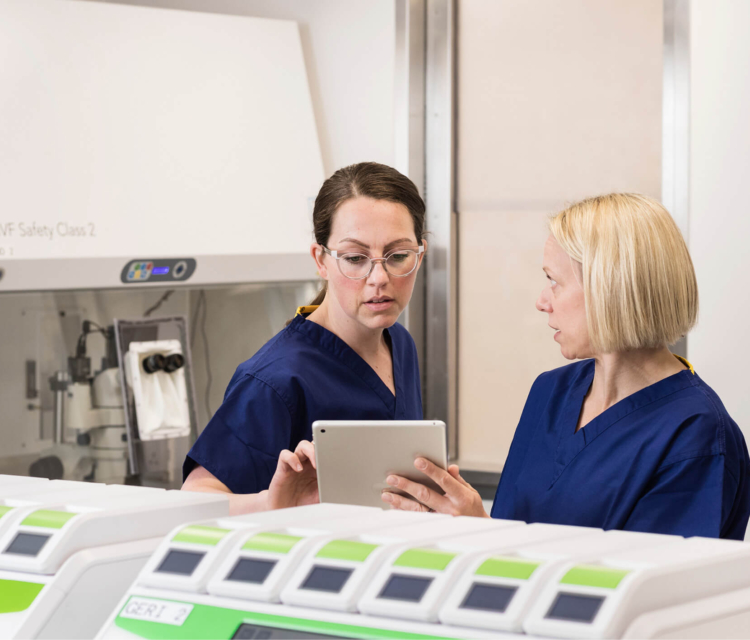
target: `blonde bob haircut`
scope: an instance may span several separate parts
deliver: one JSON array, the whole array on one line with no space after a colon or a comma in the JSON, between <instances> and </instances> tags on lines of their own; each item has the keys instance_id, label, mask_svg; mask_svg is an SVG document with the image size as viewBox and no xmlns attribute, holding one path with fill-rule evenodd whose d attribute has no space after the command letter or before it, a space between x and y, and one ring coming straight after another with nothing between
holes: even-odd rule
<instances>
[{"instance_id":1,"label":"blonde bob haircut","mask_svg":"<svg viewBox=\"0 0 750 640\"><path fill-rule=\"evenodd\" d=\"M587 199L572 205L552 218L549 225L551 234L566 253L580 265L590 343L595 353L609 353L670 345L689 332L696 322L698 310L698 291L693 265L685 242L672 217L659 202L639 194L616 193Z\"/></svg>"}]
</instances>

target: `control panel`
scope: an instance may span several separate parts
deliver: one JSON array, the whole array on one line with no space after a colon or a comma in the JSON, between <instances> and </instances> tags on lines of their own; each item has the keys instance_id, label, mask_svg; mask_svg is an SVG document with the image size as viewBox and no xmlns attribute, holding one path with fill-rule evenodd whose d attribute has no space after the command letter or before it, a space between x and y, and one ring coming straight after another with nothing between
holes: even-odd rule
<instances>
[{"instance_id":1,"label":"control panel","mask_svg":"<svg viewBox=\"0 0 750 640\"><path fill-rule=\"evenodd\" d=\"M196 261L192 258L169 258L167 259L141 259L129 261L123 268L121 275L121 281L126 284L165 283L185 281L192 276L196 268Z\"/></svg>"}]
</instances>

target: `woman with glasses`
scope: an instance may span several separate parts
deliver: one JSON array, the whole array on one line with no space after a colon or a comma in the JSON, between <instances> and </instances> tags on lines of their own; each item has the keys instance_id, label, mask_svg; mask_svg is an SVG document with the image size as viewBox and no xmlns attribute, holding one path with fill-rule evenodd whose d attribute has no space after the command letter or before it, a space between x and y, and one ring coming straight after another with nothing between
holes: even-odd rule
<instances>
[{"instance_id":1,"label":"woman with glasses","mask_svg":"<svg viewBox=\"0 0 750 640\"><path fill-rule=\"evenodd\" d=\"M548 282L537 300L537 309L546 314L564 358L579 361L540 375L531 389L502 472L491 514L497 518L680 535L743 539L750 514L750 460L744 436L718 397L687 360L673 355L667 347L689 332L696 322L698 306L697 282L685 241L669 213L655 200L635 194L610 194L576 203L552 218L542 266ZM416 497L422 504L394 494L383 495L394 507L487 517L478 494L455 473L448 473L419 458L415 464L446 490L443 496L405 478L392 477L386 482Z\"/></svg>"},{"instance_id":2,"label":"woman with glasses","mask_svg":"<svg viewBox=\"0 0 750 640\"><path fill-rule=\"evenodd\" d=\"M325 181L314 203L313 220L315 239L310 252L325 287L309 306L301 307L292 321L247 361L238 367L225 393L225 399L188 454L183 468L184 490L230 492L230 511L239 513L311 503L318 500L311 427L315 420L413 420L422 418L420 379L415 345L410 335L396 320L409 302L426 246L424 239L425 206L414 184L396 170L378 163L361 163L341 169Z\"/></svg>"}]
</instances>

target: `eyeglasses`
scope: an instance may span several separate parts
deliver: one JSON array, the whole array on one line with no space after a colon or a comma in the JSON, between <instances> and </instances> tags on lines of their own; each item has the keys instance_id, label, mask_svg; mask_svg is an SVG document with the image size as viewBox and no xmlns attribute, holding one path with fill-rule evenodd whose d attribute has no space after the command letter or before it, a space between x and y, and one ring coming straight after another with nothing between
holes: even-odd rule
<instances>
[{"instance_id":1,"label":"eyeglasses","mask_svg":"<svg viewBox=\"0 0 750 640\"><path fill-rule=\"evenodd\" d=\"M324 251L337 261L341 274L350 279L364 279L370 275L376 262L381 262L387 273L395 277L405 277L412 273L417 267L419 261L418 256L424 252L424 246L420 245L417 251L409 249L398 249L381 258L371 258L365 254L353 253L344 253L339 255L338 251L332 251L321 245Z\"/></svg>"}]
</instances>

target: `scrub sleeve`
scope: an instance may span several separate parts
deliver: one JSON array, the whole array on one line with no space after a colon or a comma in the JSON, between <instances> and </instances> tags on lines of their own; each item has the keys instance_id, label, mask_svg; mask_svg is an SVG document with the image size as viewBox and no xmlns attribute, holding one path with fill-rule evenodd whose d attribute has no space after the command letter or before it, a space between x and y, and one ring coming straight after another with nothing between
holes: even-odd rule
<instances>
[{"instance_id":1,"label":"scrub sleeve","mask_svg":"<svg viewBox=\"0 0 750 640\"><path fill-rule=\"evenodd\" d=\"M266 383L248 375L241 378L227 394L223 402L191 450L185 465L184 477L198 464L209 470L234 493L255 493L267 488L276 469L279 453L290 446L292 427L290 411L277 392Z\"/></svg>"}]
</instances>

